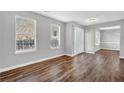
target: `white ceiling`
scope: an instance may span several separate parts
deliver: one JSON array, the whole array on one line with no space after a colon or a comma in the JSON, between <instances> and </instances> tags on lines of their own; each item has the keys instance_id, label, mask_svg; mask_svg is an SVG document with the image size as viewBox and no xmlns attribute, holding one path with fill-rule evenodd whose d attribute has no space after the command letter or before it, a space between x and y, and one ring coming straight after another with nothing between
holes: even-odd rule
<instances>
[{"instance_id":1,"label":"white ceiling","mask_svg":"<svg viewBox=\"0 0 124 93\"><path fill-rule=\"evenodd\" d=\"M107 22L114 21L122 19L124 19L124 11L43 11L45 12L41 11L35 11L33 12L37 13L53 18L64 22L68 22L73 21L83 25L90 25L102 23ZM96 18L97 20L93 22L88 22L89 17L90 18Z\"/></svg>"}]
</instances>

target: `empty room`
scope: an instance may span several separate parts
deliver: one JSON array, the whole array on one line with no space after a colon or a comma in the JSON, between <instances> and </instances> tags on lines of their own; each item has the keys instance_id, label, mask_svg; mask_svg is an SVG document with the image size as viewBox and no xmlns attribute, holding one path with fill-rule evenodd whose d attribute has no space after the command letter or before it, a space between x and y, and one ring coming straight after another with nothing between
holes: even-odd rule
<instances>
[{"instance_id":1,"label":"empty room","mask_svg":"<svg viewBox=\"0 0 124 93\"><path fill-rule=\"evenodd\" d=\"M123 82L124 80L124 11L0 11L0 54L0 82Z\"/></svg>"}]
</instances>

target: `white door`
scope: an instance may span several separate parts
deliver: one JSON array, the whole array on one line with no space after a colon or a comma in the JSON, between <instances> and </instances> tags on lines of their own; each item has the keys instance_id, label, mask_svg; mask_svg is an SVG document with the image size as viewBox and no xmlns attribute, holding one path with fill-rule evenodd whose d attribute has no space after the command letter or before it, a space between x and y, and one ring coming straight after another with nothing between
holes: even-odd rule
<instances>
[{"instance_id":1,"label":"white door","mask_svg":"<svg viewBox=\"0 0 124 93\"><path fill-rule=\"evenodd\" d=\"M74 55L84 52L84 30L80 28L76 27L74 27Z\"/></svg>"}]
</instances>

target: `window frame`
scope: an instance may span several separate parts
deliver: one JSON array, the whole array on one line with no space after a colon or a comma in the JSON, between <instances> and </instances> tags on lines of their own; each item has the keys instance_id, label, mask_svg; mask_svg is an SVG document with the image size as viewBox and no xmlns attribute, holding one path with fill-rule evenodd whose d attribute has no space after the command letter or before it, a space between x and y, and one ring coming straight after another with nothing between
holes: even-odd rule
<instances>
[{"instance_id":1,"label":"window frame","mask_svg":"<svg viewBox=\"0 0 124 93\"><path fill-rule=\"evenodd\" d=\"M59 49L61 44L60 39L61 41L61 26L58 24L51 24L50 27L51 28L50 33L50 40L52 40L54 38L58 39L59 44L58 45L57 47L53 47L50 42L50 48L53 49ZM52 27L57 27L59 29L58 32L58 36L54 37L56 36L52 36L53 31Z\"/></svg>"},{"instance_id":2,"label":"window frame","mask_svg":"<svg viewBox=\"0 0 124 93\"><path fill-rule=\"evenodd\" d=\"M36 30L36 22L37 24L36 20L29 18L16 15L15 18L15 54L21 54L31 52L33 52L37 50L36 45L36 35L37 37ZM32 21L34 24L34 31L32 35L33 35L34 39L34 48L30 49L17 50L17 37L16 24L17 20L16 22L17 18L19 18L23 20L23 19L26 20Z\"/></svg>"}]
</instances>

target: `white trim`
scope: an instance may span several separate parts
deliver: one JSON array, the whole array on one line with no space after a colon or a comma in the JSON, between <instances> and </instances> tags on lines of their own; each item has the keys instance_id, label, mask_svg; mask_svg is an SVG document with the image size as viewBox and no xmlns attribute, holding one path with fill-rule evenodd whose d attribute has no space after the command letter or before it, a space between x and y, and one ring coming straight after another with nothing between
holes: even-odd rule
<instances>
[{"instance_id":1,"label":"white trim","mask_svg":"<svg viewBox=\"0 0 124 93\"><path fill-rule=\"evenodd\" d=\"M124 57L120 56L120 59L124 59Z\"/></svg>"},{"instance_id":2,"label":"white trim","mask_svg":"<svg viewBox=\"0 0 124 93\"><path fill-rule=\"evenodd\" d=\"M82 53L85 53L85 51L83 51L81 52L76 54L72 53L74 54L64 54L71 57L72 57Z\"/></svg>"},{"instance_id":3,"label":"white trim","mask_svg":"<svg viewBox=\"0 0 124 93\"><path fill-rule=\"evenodd\" d=\"M85 53L96 54L94 53L102 49L109 50L116 50L120 51L120 49L116 49L104 48L100 48L98 49L97 49L93 52L85 51Z\"/></svg>"},{"instance_id":4,"label":"white trim","mask_svg":"<svg viewBox=\"0 0 124 93\"><path fill-rule=\"evenodd\" d=\"M71 57L73 57L75 55L69 54L63 54Z\"/></svg>"},{"instance_id":5,"label":"white trim","mask_svg":"<svg viewBox=\"0 0 124 93\"><path fill-rule=\"evenodd\" d=\"M95 52L91 52L85 51L85 53L95 54Z\"/></svg>"},{"instance_id":6,"label":"white trim","mask_svg":"<svg viewBox=\"0 0 124 93\"><path fill-rule=\"evenodd\" d=\"M111 50L116 50L120 51L120 49L116 49L106 48L102 48L100 49Z\"/></svg>"},{"instance_id":7,"label":"white trim","mask_svg":"<svg viewBox=\"0 0 124 93\"><path fill-rule=\"evenodd\" d=\"M99 48L94 51L96 52L98 51L102 49L100 48Z\"/></svg>"},{"instance_id":8,"label":"white trim","mask_svg":"<svg viewBox=\"0 0 124 93\"><path fill-rule=\"evenodd\" d=\"M102 49L105 50L103 49L108 50L116 50L120 51L120 49L116 49L106 48L98 48L100 49L96 49L95 52L100 50Z\"/></svg>"},{"instance_id":9,"label":"white trim","mask_svg":"<svg viewBox=\"0 0 124 93\"><path fill-rule=\"evenodd\" d=\"M22 51L24 50L20 51L16 51L15 54L22 54L31 52L35 52L37 50L35 49L29 49L27 50L26 50Z\"/></svg>"},{"instance_id":10,"label":"white trim","mask_svg":"<svg viewBox=\"0 0 124 93\"><path fill-rule=\"evenodd\" d=\"M99 42L101 43L105 43L116 44L120 44L120 42Z\"/></svg>"},{"instance_id":11,"label":"white trim","mask_svg":"<svg viewBox=\"0 0 124 93\"><path fill-rule=\"evenodd\" d=\"M47 60L52 59L58 57L60 57L67 54L61 54L59 55L54 56L46 58L44 58L39 60L23 63L25 64L16 65L14 66L1 69L0 68L0 73L14 69L22 67L33 64L41 62Z\"/></svg>"},{"instance_id":12,"label":"white trim","mask_svg":"<svg viewBox=\"0 0 124 93\"><path fill-rule=\"evenodd\" d=\"M70 55L72 57L77 55L81 53L79 53ZM80 52L82 53L84 52Z\"/></svg>"}]
</instances>

